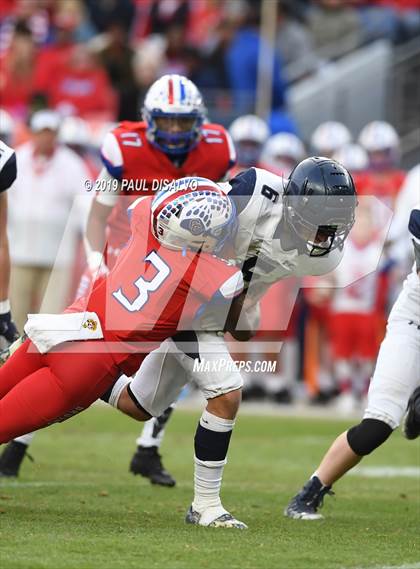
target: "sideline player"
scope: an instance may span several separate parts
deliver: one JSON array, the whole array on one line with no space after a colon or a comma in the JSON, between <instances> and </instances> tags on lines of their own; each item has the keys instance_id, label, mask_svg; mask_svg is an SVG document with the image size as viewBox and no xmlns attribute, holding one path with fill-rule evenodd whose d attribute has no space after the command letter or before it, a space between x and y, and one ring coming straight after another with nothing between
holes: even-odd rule
<instances>
[{"instance_id":1,"label":"sideline player","mask_svg":"<svg viewBox=\"0 0 420 569\"><path fill-rule=\"evenodd\" d=\"M230 306L229 317L240 311L243 280L241 272L211 254L233 235L235 228L235 210L232 202L215 183L199 180L191 190L186 184L176 186L172 192L166 192L164 201L147 197L140 198L131 209L132 238L109 275L95 281L88 296L80 298L61 315L32 315L24 327L28 338L0 369L0 442L6 442L12 438L66 419L85 409L110 387L122 372L130 375L137 369L148 352L181 327L191 328L199 310L219 311L218 306Z\"/></svg>"},{"instance_id":2,"label":"sideline player","mask_svg":"<svg viewBox=\"0 0 420 569\"><path fill-rule=\"evenodd\" d=\"M363 458L384 443L400 423L409 402L409 410L405 425L406 438L416 438L420 432L420 423L416 414L416 405L418 405L418 388L420 380L420 249L420 205L411 211L409 227L414 247L415 261L412 272L408 276L389 316L386 335L381 345L375 369L368 392L368 403L362 421L337 437L325 455L315 472L302 489L289 503L284 512L285 516L295 519L315 520L324 518L317 510L322 505L324 496L331 493L332 485L341 478Z\"/></svg>"},{"instance_id":3,"label":"sideline player","mask_svg":"<svg viewBox=\"0 0 420 569\"><path fill-rule=\"evenodd\" d=\"M14 182L17 174L16 157L14 150L0 140L0 350L4 348L18 338L18 333L12 320L9 297L10 263L7 230L7 196L6 191Z\"/></svg>"},{"instance_id":4,"label":"sideline player","mask_svg":"<svg viewBox=\"0 0 420 569\"><path fill-rule=\"evenodd\" d=\"M169 181L191 175L204 177L216 181L224 179L235 162L235 151L229 135L221 125L206 122L205 109L201 95L195 85L185 77L178 75L166 75L154 82L145 96L142 122L123 122L106 135L101 150L104 166L95 184L98 191L92 205L87 226L85 242L88 268L79 288L79 297L88 289L92 277L100 273L106 274L114 265L122 249L130 237L130 230L126 213L129 205L141 195L152 195ZM172 405L160 416L146 423L142 433L137 440L137 447L130 464L131 472L147 477L154 483L166 486L175 486L175 480L163 467L158 449L161 443L165 426L172 412ZM33 434L28 434L9 444L0 458L0 475L17 476L24 456L33 438Z\"/></svg>"}]
</instances>

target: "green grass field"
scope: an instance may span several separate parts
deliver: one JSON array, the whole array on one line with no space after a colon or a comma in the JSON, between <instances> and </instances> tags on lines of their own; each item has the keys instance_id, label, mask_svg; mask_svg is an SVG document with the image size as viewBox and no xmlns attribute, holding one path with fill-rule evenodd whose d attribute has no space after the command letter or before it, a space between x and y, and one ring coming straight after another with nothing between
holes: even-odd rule
<instances>
[{"instance_id":1,"label":"green grass field","mask_svg":"<svg viewBox=\"0 0 420 569\"><path fill-rule=\"evenodd\" d=\"M250 526L249 531L242 531L191 527L184 524L184 515L192 496L192 440L198 413L175 412L163 449L166 467L176 476L178 483L174 489L153 487L145 479L128 474L128 463L134 448L137 424L106 408L96 407L70 421L41 432L31 450L37 462L26 461L18 482L0 481L0 569L126 569L130 568L195 569L310 569L356 569L391 567L420 568L420 480L416 478L367 478L351 475L335 487L336 496L325 500L324 512L326 519L320 522L307 522L285 519L282 514L283 507L312 471L333 437L350 424L346 422L242 415L239 419L232 441L229 464L225 472L224 505ZM420 467L420 447L417 442L407 443L398 431L387 444L365 462L364 466Z\"/></svg>"}]
</instances>

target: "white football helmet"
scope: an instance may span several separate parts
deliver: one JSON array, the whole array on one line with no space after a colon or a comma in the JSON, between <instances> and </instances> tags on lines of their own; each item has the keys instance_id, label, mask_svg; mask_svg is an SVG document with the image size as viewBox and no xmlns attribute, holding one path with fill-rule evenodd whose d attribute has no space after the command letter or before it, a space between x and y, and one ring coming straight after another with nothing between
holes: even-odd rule
<instances>
[{"instance_id":1,"label":"white football helmet","mask_svg":"<svg viewBox=\"0 0 420 569\"><path fill-rule=\"evenodd\" d=\"M64 118L61 124L59 136L59 140L64 144L71 146L78 146L85 147L91 145L91 133L87 122L82 118L74 116L69 116Z\"/></svg>"},{"instance_id":2,"label":"white football helmet","mask_svg":"<svg viewBox=\"0 0 420 569\"><path fill-rule=\"evenodd\" d=\"M261 159L263 164L280 171L284 176L288 176L295 165L305 157L305 149L301 140L295 134L284 132L280 132L270 137L267 141L263 150Z\"/></svg>"},{"instance_id":3,"label":"white football helmet","mask_svg":"<svg viewBox=\"0 0 420 569\"><path fill-rule=\"evenodd\" d=\"M358 138L359 144L367 151L369 158L369 166L373 169L384 169L396 166L400 158L400 139L396 131L392 125L384 121L372 121L365 126L361 131Z\"/></svg>"},{"instance_id":4,"label":"white football helmet","mask_svg":"<svg viewBox=\"0 0 420 569\"><path fill-rule=\"evenodd\" d=\"M146 94L142 111L143 117L147 124L147 136L151 143L164 152L170 154L183 154L190 151L198 142L201 131L201 126L205 119L206 112L201 94L195 85L186 77L175 74L165 75L153 83ZM182 121L186 123L184 128L177 127L175 132L158 127L156 120L160 118L179 120L178 125L182 125Z\"/></svg>"},{"instance_id":5,"label":"white football helmet","mask_svg":"<svg viewBox=\"0 0 420 569\"><path fill-rule=\"evenodd\" d=\"M0 137L3 141L7 143L10 139L13 133L14 128L14 124L12 116L5 110L0 108Z\"/></svg>"},{"instance_id":6,"label":"white football helmet","mask_svg":"<svg viewBox=\"0 0 420 569\"><path fill-rule=\"evenodd\" d=\"M326 121L328 122L321 123L314 131L311 138L311 146L313 151L320 156L324 156L331 157L333 153L346 144L350 143L352 139L350 131L343 123L335 121Z\"/></svg>"},{"instance_id":7,"label":"white football helmet","mask_svg":"<svg viewBox=\"0 0 420 569\"><path fill-rule=\"evenodd\" d=\"M152 232L161 244L169 248L179 250L185 249L200 250L207 252L219 251L223 246L228 238L232 236L236 228L236 211L233 202L217 184L205 178L192 177L180 179L171 183L155 195L151 208Z\"/></svg>"},{"instance_id":8,"label":"white football helmet","mask_svg":"<svg viewBox=\"0 0 420 569\"><path fill-rule=\"evenodd\" d=\"M244 115L234 120L228 129L236 148L238 157L237 161L239 165L249 167L257 165L261 154L262 149L270 134L269 128L265 121L255 115Z\"/></svg>"},{"instance_id":9,"label":"white football helmet","mask_svg":"<svg viewBox=\"0 0 420 569\"><path fill-rule=\"evenodd\" d=\"M332 158L338 162L351 172L360 172L367 169L369 162L368 155L364 148L358 144L350 143L342 147L336 152L334 154Z\"/></svg>"}]
</instances>

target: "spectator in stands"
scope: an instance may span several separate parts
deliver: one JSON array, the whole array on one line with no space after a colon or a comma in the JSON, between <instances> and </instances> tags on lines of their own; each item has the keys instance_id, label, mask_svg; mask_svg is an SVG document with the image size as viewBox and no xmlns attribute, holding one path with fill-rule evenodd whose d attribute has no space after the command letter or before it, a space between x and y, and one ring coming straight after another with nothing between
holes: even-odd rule
<instances>
[{"instance_id":1,"label":"spectator in stands","mask_svg":"<svg viewBox=\"0 0 420 569\"><path fill-rule=\"evenodd\" d=\"M361 18L366 42L381 38L387 38L396 43L401 43L406 41L419 34L420 30L420 2L417 0L366 0L359 3L359 11Z\"/></svg>"},{"instance_id":2,"label":"spectator in stands","mask_svg":"<svg viewBox=\"0 0 420 569\"><path fill-rule=\"evenodd\" d=\"M34 92L34 68L36 53L36 47L30 30L25 24L20 23L16 25L11 44L8 50L0 59L0 105L14 115L25 118Z\"/></svg>"},{"instance_id":3,"label":"spectator in stands","mask_svg":"<svg viewBox=\"0 0 420 569\"><path fill-rule=\"evenodd\" d=\"M242 13L238 21L238 28L227 50L225 57L225 63L236 112L243 114L254 111L260 49L263 41L259 35L260 13L260 3L249 2L245 5ZM274 54L271 60L270 51L267 45L267 61L273 61L272 108L282 108L285 104L286 85L282 73L280 59Z\"/></svg>"},{"instance_id":4,"label":"spectator in stands","mask_svg":"<svg viewBox=\"0 0 420 569\"><path fill-rule=\"evenodd\" d=\"M138 112L139 90L135 78L133 63L135 52L129 45L127 29L122 21L115 21L109 26L105 38L106 45L98 53L99 58L107 72L113 87L117 94L118 98L117 120L138 120Z\"/></svg>"},{"instance_id":5,"label":"spectator in stands","mask_svg":"<svg viewBox=\"0 0 420 569\"><path fill-rule=\"evenodd\" d=\"M59 312L67 302L66 294L68 270L73 259L74 232L70 231L65 241L61 244L65 227L68 222L74 199L77 194L83 192L84 182L89 176L82 159L69 149L57 144L60 117L52 111L39 111L33 115L30 123L31 133L31 140L18 148L16 152L19 168L17 180L13 186L13 198L9 202L9 224L10 252L12 264L11 281L11 303L18 329L22 329L28 313L38 312L45 295L42 307L45 312ZM56 266L52 273L54 262ZM45 294L49 282L47 294Z\"/></svg>"},{"instance_id":6,"label":"spectator in stands","mask_svg":"<svg viewBox=\"0 0 420 569\"><path fill-rule=\"evenodd\" d=\"M97 62L92 52L86 44L78 44L73 47L67 60L55 69L54 81L49 81L43 86L49 106L60 110L64 115L73 114L79 115L85 118L100 116L105 119L113 119L115 114L116 99L106 72Z\"/></svg>"},{"instance_id":7,"label":"spectator in stands","mask_svg":"<svg viewBox=\"0 0 420 569\"><path fill-rule=\"evenodd\" d=\"M341 0L316 0L308 15L308 22L309 28L312 34L314 43L318 56L324 59L336 59L355 49L362 44L363 38L361 23L357 10L348 3Z\"/></svg>"},{"instance_id":8,"label":"spectator in stands","mask_svg":"<svg viewBox=\"0 0 420 569\"><path fill-rule=\"evenodd\" d=\"M142 41L137 50L133 62L135 79L139 92L139 101L143 100L150 85L163 74L163 69L166 64L165 51L166 45L164 39L160 36L155 35Z\"/></svg>"},{"instance_id":9,"label":"spectator in stands","mask_svg":"<svg viewBox=\"0 0 420 569\"><path fill-rule=\"evenodd\" d=\"M47 92L51 78L55 76L66 63L71 54L76 42L76 31L82 24L84 16L80 2L66 1L59 3L53 17L53 41L40 50L36 63L36 76L35 80L37 93Z\"/></svg>"},{"instance_id":10,"label":"spectator in stands","mask_svg":"<svg viewBox=\"0 0 420 569\"><path fill-rule=\"evenodd\" d=\"M47 2L40 0L18 0L11 3L11 6L4 6L5 2L0 2L1 10L0 37L0 52L2 53L9 49L16 27L23 25L29 30L36 46L40 46L46 44L50 39L50 15L45 5Z\"/></svg>"},{"instance_id":11,"label":"spectator in stands","mask_svg":"<svg viewBox=\"0 0 420 569\"><path fill-rule=\"evenodd\" d=\"M154 34L166 34L169 28L174 26L179 28L186 29L189 19L190 8L188 0L174 0L170 2L163 2L159 0L153 0L150 12L149 33Z\"/></svg>"},{"instance_id":12,"label":"spectator in stands","mask_svg":"<svg viewBox=\"0 0 420 569\"><path fill-rule=\"evenodd\" d=\"M85 0L85 6L88 11L90 20L99 33L105 32L113 22L118 21L124 24L125 30L130 30L135 18L135 12L136 12L133 0Z\"/></svg>"},{"instance_id":13,"label":"spectator in stands","mask_svg":"<svg viewBox=\"0 0 420 569\"><path fill-rule=\"evenodd\" d=\"M195 75L195 82L200 89L215 89L228 91L230 87L230 80L226 64L226 53L235 34L236 29L231 20L225 17L219 21L207 43L202 46L201 54L203 59L201 72Z\"/></svg>"},{"instance_id":14,"label":"spectator in stands","mask_svg":"<svg viewBox=\"0 0 420 569\"><path fill-rule=\"evenodd\" d=\"M276 48L285 66L287 66L287 79L290 81L295 81L315 71L318 67L319 63L314 51L313 42L311 35L307 27L294 16L295 12L294 3L292 0L281 0L278 4L278 30L276 42Z\"/></svg>"}]
</instances>

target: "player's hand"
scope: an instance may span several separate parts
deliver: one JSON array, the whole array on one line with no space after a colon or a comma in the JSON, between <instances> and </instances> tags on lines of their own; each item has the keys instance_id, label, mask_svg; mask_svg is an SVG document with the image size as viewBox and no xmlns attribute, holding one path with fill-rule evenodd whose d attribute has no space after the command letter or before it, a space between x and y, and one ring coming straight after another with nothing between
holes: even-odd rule
<instances>
[{"instance_id":1,"label":"player's hand","mask_svg":"<svg viewBox=\"0 0 420 569\"><path fill-rule=\"evenodd\" d=\"M16 340L19 336L17 329L12 319L11 312L9 311L0 315L0 348L4 348ZM5 344L2 347L1 344Z\"/></svg>"},{"instance_id":2,"label":"player's hand","mask_svg":"<svg viewBox=\"0 0 420 569\"><path fill-rule=\"evenodd\" d=\"M199 320L199 327L203 330L207 331L220 332L223 330L227 314L221 323L221 318L218 319L214 313L209 310L207 310ZM223 336L223 331L222 334Z\"/></svg>"}]
</instances>

